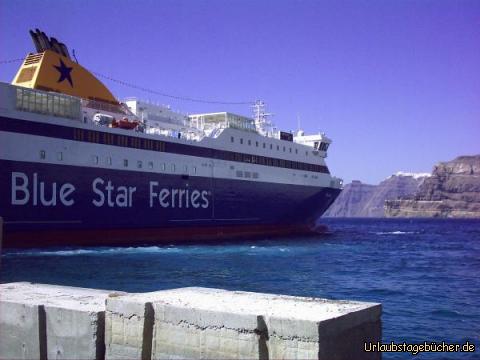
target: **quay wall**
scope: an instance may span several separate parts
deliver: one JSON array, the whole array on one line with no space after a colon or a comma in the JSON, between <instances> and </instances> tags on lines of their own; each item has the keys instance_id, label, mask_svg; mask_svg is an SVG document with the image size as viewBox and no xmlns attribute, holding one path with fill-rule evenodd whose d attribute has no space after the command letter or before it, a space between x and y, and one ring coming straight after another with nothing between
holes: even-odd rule
<instances>
[{"instance_id":1,"label":"quay wall","mask_svg":"<svg viewBox=\"0 0 480 360\"><path fill-rule=\"evenodd\" d=\"M0 284L0 359L181 359L327 359L331 360L352 359L381 359L381 352L364 352L364 342L381 342L381 305L376 303L331 300L193 287L142 293L132 293L20 282Z\"/></svg>"}]
</instances>

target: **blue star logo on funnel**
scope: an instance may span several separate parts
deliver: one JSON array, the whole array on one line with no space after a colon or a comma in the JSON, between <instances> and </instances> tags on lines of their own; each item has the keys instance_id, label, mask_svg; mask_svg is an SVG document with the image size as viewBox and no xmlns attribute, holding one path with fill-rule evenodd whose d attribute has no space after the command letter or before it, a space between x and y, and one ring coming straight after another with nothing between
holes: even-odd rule
<instances>
[{"instance_id":1,"label":"blue star logo on funnel","mask_svg":"<svg viewBox=\"0 0 480 360\"><path fill-rule=\"evenodd\" d=\"M71 72L73 68L74 67L68 67L63 63L64 62L60 59L59 58L60 64L59 66L54 65L55 68L59 71L60 75L59 79L58 79L57 83L59 83L65 80L67 80L70 84L72 88L73 86L73 82L71 76Z\"/></svg>"}]
</instances>

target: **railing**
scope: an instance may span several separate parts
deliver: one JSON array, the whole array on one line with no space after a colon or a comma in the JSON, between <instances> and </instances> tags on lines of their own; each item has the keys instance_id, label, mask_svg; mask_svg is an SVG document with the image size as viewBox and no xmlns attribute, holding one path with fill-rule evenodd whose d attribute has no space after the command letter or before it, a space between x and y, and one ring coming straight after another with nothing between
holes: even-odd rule
<instances>
[{"instance_id":1,"label":"railing","mask_svg":"<svg viewBox=\"0 0 480 360\"><path fill-rule=\"evenodd\" d=\"M126 115L131 115L119 104L112 104L101 101L94 100L90 99L81 99L81 102L82 106L90 108L97 110L106 111L119 114Z\"/></svg>"}]
</instances>

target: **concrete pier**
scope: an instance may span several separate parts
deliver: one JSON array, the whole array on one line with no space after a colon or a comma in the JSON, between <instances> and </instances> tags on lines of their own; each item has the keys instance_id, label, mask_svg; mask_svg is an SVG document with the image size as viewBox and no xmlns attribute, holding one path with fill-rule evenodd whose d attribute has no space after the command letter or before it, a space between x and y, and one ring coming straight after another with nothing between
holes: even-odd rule
<instances>
[{"instance_id":1,"label":"concrete pier","mask_svg":"<svg viewBox=\"0 0 480 360\"><path fill-rule=\"evenodd\" d=\"M105 300L108 296L116 293L110 291L51 285L24 283L0 284L0 359L103 359L105 351L104 328Z\"/></svg>"},{"instance_id":2,"label":"concrete pier","mask_svg":"<svg viewBox=\"0 0 480 360\"><path fill-rule=\"evenodd\" d=\"M373 303L342 301L231 291L203 288L185 288L144 293L130 294L118 292L26 283L0 284L0 359L51 359L55 358L114 359L325 359L333 360L348 359L381 359L381 353L364 352L364 342L381 341L381 305Z\"/></svg>"}]
</instances>

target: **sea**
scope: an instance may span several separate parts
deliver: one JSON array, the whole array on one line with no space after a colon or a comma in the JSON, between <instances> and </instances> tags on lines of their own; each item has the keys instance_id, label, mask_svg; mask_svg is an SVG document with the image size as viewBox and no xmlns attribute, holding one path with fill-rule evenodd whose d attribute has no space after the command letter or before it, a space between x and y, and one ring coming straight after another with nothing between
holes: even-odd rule
<instances>
[{"instance_id":1,"label":"sea","mask_svg":"<svg viewBox=\"0 0 480 360\"><path fill-rule=\"evenodd\" d=\"M232 242L136 247L108 247L28 249L4 249L1 258L0 282L25 281L137 292L196 286L344 300L354 300L382 303L383 343L418 343L430 342L456 344L472 343L477 350L472 353L383 353L383 359L480 359L480 220L440 219L336 219L320 219L328 228L325 234L307 238L288 238L245 240Z\"/></svg>"}]
</instances>

